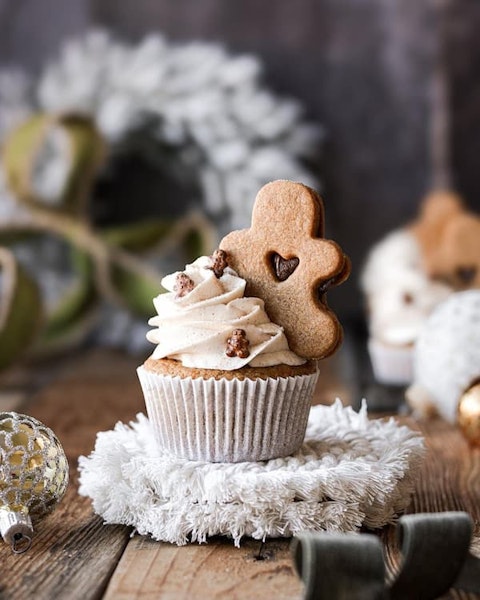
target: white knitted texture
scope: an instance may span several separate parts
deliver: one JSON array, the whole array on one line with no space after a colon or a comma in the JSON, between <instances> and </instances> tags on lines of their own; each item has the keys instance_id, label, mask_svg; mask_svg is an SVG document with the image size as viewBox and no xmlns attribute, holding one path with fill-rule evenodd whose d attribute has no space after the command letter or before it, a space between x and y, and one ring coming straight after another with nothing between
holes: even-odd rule
<instances>
[{"instance_id":1,"label":"white knitted texture","mask_svg":"<svg viewBox=\"0 0 480 600\"><path fill-rule=\"evenodd\" d=\"M455 422L458 402L462 393L476 380L480 377L480 290L471 290L453 294L434 311L426 323L415 345L414 364L414 384L425 390L441 415L451 422Z\"/></svg>"},{"instance_id":2,"label":"white knitted texture","mask_svg":"<svg viewBox=\"0 0 480 600\"><path fill-rule=\"evenodd\" d=\"M191 542L205 542L209 536L222 535L232 537L237 547L244 536L262 540L268 537L289 537L301 531L354 531L363 526L378 528L394 520L397 513L406 508L424 451L423 439L407 427L398 425L395 420L368 420L365 402L358 414L338 401L332 407L316 406L311 409L305 442L300 451L289 457L263 462L247 462L234 464L197 462L174 458L158 451L148 419L140 413L130 427L118 422L114 430L98 433L95 449L89 457L80 457L80 494L91 497L95 511L109 524L124 524L132 527L140 534L181 545Z\"/></svg>"}]
</instances>

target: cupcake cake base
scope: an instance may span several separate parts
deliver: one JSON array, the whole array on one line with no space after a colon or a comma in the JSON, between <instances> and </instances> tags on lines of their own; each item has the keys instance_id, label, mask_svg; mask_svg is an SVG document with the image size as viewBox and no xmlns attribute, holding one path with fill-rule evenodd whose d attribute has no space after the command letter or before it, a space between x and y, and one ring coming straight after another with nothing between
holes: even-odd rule
<instances>
[{"instance_id":1,"label":"cupcake cake base","mask_svg":"<svg viewBox=\"0 0 480 600\"><path fill-rule=\"evenodd\" d=\"M391 420L369 420L365 406L357 413L338 402L331 406L316 406L311 409L304 444L293 456L262 462L247 462L234 464L201 462L175 458L158 450L149 420L142 414L129 426L119 423L114 430L98 433L95 449L90 456L80 458L80 494L92 498L94 510L109 524L121 524L133 527L140 534L181 545L191 542L205 542L209 536L224 535L232 538L237 547L244 536L260 539L271 537L289 537L301 531L352 531L364 526L378 528L390 522L408 505L413 485L424 451L423 439L417 433Z\"/></svg>"}]
</instances>

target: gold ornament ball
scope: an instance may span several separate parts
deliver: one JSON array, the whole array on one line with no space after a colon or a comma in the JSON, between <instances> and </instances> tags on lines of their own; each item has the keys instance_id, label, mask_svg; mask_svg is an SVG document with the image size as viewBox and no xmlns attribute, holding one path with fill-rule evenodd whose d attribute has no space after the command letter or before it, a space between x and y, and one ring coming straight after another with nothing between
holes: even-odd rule
<instances>
[{"instance_id":1,"label":"gold ornament ball","mask_svg":"<svg viewBox=\"0 0 480 600\"><path fill-rule=\"evenodd\" d=\"M0 533L5 541L11 545L14 552L24 552L30 545L33 533L32 519L38 519L51 512L64 495L68 485L68 462L61 444L53 431L32 417L12 412L2 412L0 416Z\"/></svg>"},{"instance_id":2,"label":"gold ornament ball","mask_svg":"<svg viewBox=\"0 0 480 600\"><path fill-rule=\"evenodd\" d=\"M467 439L473 444L480 445L480 382L477 382L466 391L461 397L458 406L457 422L462 431Z\"/></svg>"}]
</instances>

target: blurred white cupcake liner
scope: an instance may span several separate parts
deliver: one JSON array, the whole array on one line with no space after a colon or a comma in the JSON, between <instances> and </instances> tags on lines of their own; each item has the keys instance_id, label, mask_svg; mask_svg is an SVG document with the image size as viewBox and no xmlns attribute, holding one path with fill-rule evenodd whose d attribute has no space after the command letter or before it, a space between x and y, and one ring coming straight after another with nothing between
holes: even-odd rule
<instances>
[{"instance_id":1,"label":"blurred white cupcake liner","mask_svg":"<svg viewBox=\"0 0 480 600\"><path fill-rule=\"evenodd\" d=\"M411 383L413 379L413 356L414 352L413 345L405 346L398 346L388 345L374 338L369 338L368 343L368 349L374 376L376 381L383 384L394 385L407 385Z\"/></svg>"}]
</instances>

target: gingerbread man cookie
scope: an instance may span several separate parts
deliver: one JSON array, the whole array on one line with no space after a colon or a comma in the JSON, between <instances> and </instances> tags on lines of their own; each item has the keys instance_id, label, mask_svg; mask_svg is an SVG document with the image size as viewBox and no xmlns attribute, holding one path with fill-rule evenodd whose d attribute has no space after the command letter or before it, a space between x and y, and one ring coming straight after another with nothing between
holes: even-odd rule
<instances>
[{"instance_id":1,"label":"gingerbread man cookie","mask_svg":"<svg viewBox=\"0 0 480 600\"><path fill-rule=\"evenodd\" d=\"M298 354L309 359L321 359L334 352L342 340L342 329L336 317L326 304L325 295L327 288L347 280L350 269L350 262L336 243L323 238L324 215L322 201L315 191L301 184L288 181L275 181L264 186L258 193L253 210L251 228L230 233L220 242L220 248L227 252L229 265L247 281L246 294L264 299L266 310L272 321L283 327L291 349Z\"/></svg>"}]
</instances>

